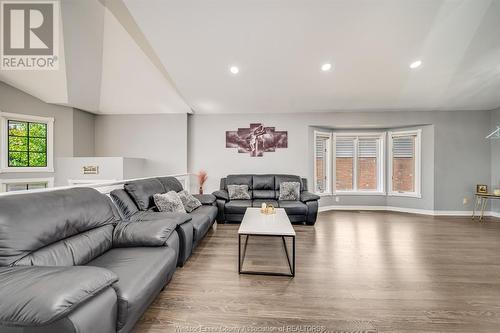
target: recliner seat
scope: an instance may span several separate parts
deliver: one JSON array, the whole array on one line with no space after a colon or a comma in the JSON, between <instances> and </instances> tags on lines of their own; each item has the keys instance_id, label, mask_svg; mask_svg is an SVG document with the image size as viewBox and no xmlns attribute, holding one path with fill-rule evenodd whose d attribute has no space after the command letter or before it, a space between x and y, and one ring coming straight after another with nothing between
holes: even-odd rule
<instances>
[{"instance_id":1,"label":"recliner seat","mask_svg":"<svg viewBox=\"0 0 500 333\"><path fill-rule=\"evenodd\" d=\"M123 189L114 190L110 194L113 200L116 204L123 219L127 221L138 221L168 218L176 219L183 222L177 225L176 230L179 238L180 246L179 255L177 265L182 267L193 251L206 234L215 221L217 213L217 209L215 205L216 198L212 194L200 195L195 195L203 205L189 213L177 213L159 212L154 204L153 195L159 193L165 193L171 191L179 192L183 190L182 184L174 177L159 177L140 180L132 181L125 184ZM184 217L188 217L187 221Z\"/></svg>"},{"instance_id":2,"label":"recliner seat","mask_svg":"<svg viewBox=\"0 0 500 333\"><path fill-rule=\"evenodd\" d=\"M216 204L218 209L217 220L219 223L232 222L241 222L247 208L252 207L261 207L262 203L271 204L275 207L284 208L291 222L300 223L305 223L309 225L314 225L316 221L318 209L318 201L320 197L307 191L307 179L292 175L273 174L261 175L244 174L240 175L231 175L221 179L220 185L220 189L212 194L217 198ZM281 182L298 182L300 185L300 196L299 200L279 200L280 186ZM248 185L251 200L230 200L227 189L227 185Z\"/></svg>"}]
</instances>

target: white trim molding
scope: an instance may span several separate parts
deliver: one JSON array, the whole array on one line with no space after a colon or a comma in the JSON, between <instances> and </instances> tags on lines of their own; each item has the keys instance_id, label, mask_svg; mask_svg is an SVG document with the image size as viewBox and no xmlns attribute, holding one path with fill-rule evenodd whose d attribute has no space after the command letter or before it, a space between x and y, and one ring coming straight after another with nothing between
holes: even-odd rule
<instances>
[{"instance_id":1,"label":"white trim molding","mask_svg":"<svg viewBox=\"0 0 500 333\"><path fill-rule=\"evenodd\" d=\"M421 141L422 129L415 129L417 130L388 131L388 192L387 190L388 196L398 196L405 197L422 198L421 189L421 165L422 161L421 154ZM393 191L393 144L393 138L398 137L404 137L406 136L415 136L414 169L414 192L401 192Z\"/></svg>"},{"instance_id":2,"label":"white trim molding","mask_svg":"<svg viewBox=\"0 0 500 333\"><path fill-rule=\"evenodd\" d=\"M423 215L436 216L465 216L472 217L472 210L468 211L455 211L435 210L431 210L414 208L410 208L390 206L377 206L355 205L331 205L327 206L320 206L318 210L319 212L332 211L386 211L406 213ZM483 216L489 216L493 217L500 218L500 212L485 211Z\"/></svg>"},{"instance_id":3,"label":"white trim molding","mask_svg":"<svg viewBox=\"0 0 500 333\"><path fill-rule=\"evenodd\" d=\"M41 172L54 173L54 118L50 117L43 117L21 114L0 112L0 173L37 173ZM13 120L44 123L47 124L47 167L8 167L8 120Z\"/></svg>"}]
</instances>

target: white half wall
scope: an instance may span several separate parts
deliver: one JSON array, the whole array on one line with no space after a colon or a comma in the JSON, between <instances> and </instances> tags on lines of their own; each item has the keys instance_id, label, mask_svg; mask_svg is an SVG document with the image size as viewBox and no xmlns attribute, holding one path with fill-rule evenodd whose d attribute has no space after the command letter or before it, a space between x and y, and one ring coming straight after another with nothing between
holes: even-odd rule
<instances>
[{"instance_id":1,"label":"white half wall","mask_svg":"<svg viewBox=\"0 0 500 333\"><path fill-rule=\"evenodd\" d=\"M95 154L99 157L106 157L119 156L145 159L144 168L140 177L186 173L187 169L187 114L155 114L153 115L96 115L95 120Z\"/></svg>"}]
</instances>

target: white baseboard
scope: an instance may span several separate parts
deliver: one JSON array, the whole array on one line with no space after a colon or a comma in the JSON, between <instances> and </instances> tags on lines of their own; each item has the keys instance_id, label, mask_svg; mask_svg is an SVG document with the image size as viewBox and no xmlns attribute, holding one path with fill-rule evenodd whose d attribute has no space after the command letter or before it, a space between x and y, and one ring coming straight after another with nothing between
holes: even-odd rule
<instances>
[{"instance_id":1,"label":"white baseboard","mask_svg":"<svg viewBox=\"0 0 500 333\"><path fill-rule=\"evenodd\" d=\"M334 210L345 211L390 211L424 215L437 216L471 216L473 211L454 211L434 210L430 210L410 208L389 206L371 206L349 205L331 205L329 206L322 206L318 208L319 212L330 211ZM485 211L483 216L490 216L500 218L500 212Z\"/></svg>"}]
</instances>

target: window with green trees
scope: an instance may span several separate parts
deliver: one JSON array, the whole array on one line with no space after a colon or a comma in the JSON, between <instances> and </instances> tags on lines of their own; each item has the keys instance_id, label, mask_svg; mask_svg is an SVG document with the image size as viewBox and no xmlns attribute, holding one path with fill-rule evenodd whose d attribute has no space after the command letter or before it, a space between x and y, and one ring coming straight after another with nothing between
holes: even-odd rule
<instances>
[{"instance_id":1,"label":"window with green trees","mask_svg":"<svg viewBox=\"0 0 500 333\"><path fill-rule=\"evenodd\" d=\"M47 124L43 123L31 122L12 120L8 120L8 167L47 167Z\"/></svg>"}]
</instances>

